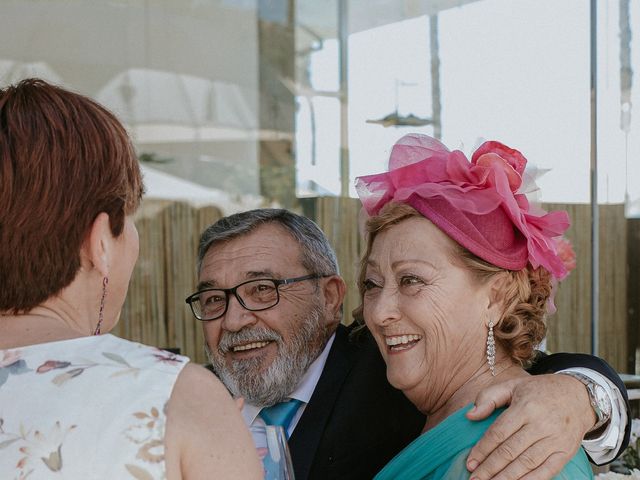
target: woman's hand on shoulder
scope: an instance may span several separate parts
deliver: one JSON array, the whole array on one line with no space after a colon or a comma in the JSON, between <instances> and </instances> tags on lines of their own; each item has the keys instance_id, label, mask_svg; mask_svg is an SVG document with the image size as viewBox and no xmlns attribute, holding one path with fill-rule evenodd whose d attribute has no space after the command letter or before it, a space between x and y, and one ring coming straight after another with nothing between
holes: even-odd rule
<instances>
[{"instance_id":1,"label":"woman's hand on shoulder","mask_svg":"<svg viewBox=\"0 0 640 480\"><path fill-rule=\"evenodd\" d=\"M193 364L187 364L178 377L167 407L167 425L165 437L165 453L167 468L167 476L169 480L180 479L191 480L217 478L234 479L263 479L262 470L251 436L242 419L237 405L217 377L204 368Z\"/></svg>"}]
</instances>

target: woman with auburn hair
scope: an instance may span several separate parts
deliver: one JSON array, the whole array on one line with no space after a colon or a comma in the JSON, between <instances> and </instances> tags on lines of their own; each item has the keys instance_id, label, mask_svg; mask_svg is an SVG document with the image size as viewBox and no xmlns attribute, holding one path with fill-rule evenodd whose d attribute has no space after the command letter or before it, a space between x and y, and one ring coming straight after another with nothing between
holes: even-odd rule
<instances>
[{"instance_id":1,"label":"woman with auburn hair","mask_svg":"<svg viewBox=\"0 0 640 480\"><path fill-rule=\"evenodd\" d=\"M472 422L466 417L479 391L487 386L528 375L525 369L546 332L545 317L552 289L552 279L562 279L567 273L553 242L570 226L566 212L542 213L531 208L520 190L526 160L520 153L497 142L485 142L474 154L470 163L461 151L450 152L443 144L427 136L414 134L403 137L392 149L389 172L358 178L357 189L369 218L366 224L368 240L360 271L361 314L378 345L387 366L387 379L428 417L422 435L402 451L377 475L375 479L467 479L471 475L466 466L467 454L500 413L500 409L484 421ZM592 478L591 468L582 448L555 478L573 479Z\"/></svg>"},{"instance_id":2,"label":"woman with auburn hair","mask_svg":"<svg viewBox=\"0 0 640 480\"><path fill-rule=\"evenodd\" d=\"M92 100L37 79L29 79L0 91L0 478L48 478L54 474L69 479L154 479L261 478L257 455L235 404L220 382L204 368L188 363L188 358L117 338L107 333L117 324L138 252L138 236L133 219L144 189L136 156L124 128L112 114Z\"/></svg>"}]
</instances>

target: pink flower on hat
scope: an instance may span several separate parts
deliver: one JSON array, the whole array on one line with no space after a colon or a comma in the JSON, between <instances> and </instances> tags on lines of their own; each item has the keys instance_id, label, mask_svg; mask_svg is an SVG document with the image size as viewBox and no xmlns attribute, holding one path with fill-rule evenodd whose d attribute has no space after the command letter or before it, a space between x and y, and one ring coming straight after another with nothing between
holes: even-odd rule
<instances>
[{"instance_id":1,"label":"pink flower on hat","mask_svg":"<svg viewBox=\"0 0 640 480\"><path fill-rule=\"evenodd\" d=\"M527 161L520 152L495 141L486 142L477 149L470 162L460 150L449 151L440 141L425 135L411 134L403 137L395 144L390 155L388 172L357 178L356 188L365 209L369 215L377 214L384 205L391 201L409 204L440 228L443 232L481 258L504 269L519 270L529 263L535 268L543 266L559 279L565 278L567 271L557 253L555 239L569 227L568 215L563 210L549 213L531 208L525 195L517 192L522 184L522 177Z\"/></svg>"},{"instance_id":2,"label":"pink flower on hat","mask_svg":"<svg viewBox=\"0 0 640 480\"><path fill-rule=\"evenodd\" d=\"M576 258L576 254L571 243L566 237L562 236L554 239L556 243L557 251L558 255L560 259L563 263L568 273L575 269L577 265Z\"/></svg>"},{"instance_id":3,"label":"pink flower on hat","mask_svg":"<svg viewBox=\"0 0 640 480\"><path fill-rule=\"evenodd\" d=\"M479 158L487 153L497 155L515 170L519 175L523 175L527 162L526 158L517 150L509 147L497 141L486 141L473 153L471 163L476 164L480 164Z\"/></svg>"},{"instance_id":4,"label":"pink flower on hat","mask_svg":"<svg viewBox=\"0 0 640 480\"><path fill-rule=\"evenodd\" d=\"M565 268L568 274L575 269L577 264L575 252L571 243L565 236L555 237L554 239L557 249L557 253ZM551 293L547 301L547 313L550 315L555 314L557 310L555 304L555 297L557 293L559 282L556 278L553 277Z\"/></svg>"},{"instance_id":5,"label":"pink flower on hat","mask_svg":"<svg viewBox=\"0 0 640 480\"><path fill-rule=\"evenodd\" d=\"M516 192L522 184L522 175L525 169L527 161L525 157L518 151L496 141L486 141L473 154L471 161L473 165L490 168L494 167L503 169L507 177L512 192Z\"/></svg>"}]
</instances>

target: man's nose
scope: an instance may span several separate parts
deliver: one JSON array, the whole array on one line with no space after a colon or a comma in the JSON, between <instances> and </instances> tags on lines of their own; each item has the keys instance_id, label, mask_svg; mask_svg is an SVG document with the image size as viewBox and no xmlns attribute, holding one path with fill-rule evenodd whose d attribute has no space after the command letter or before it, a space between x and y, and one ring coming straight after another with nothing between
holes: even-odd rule
<instances>
[{"instance_id":1,"label":"man's nose","mask_svg":"<svg viewBox=\"0 0 640 480\"><path fill-rule=\"evenodd\" d=\"M228 300L228 305L225 314L222 318L222 322L221 324L222 328L228 331L236 332L249 325L253 325L257 322L257 318L254 312L248 310L242 306L235 294L230 294Z\"/></svg>"}]
</instances>

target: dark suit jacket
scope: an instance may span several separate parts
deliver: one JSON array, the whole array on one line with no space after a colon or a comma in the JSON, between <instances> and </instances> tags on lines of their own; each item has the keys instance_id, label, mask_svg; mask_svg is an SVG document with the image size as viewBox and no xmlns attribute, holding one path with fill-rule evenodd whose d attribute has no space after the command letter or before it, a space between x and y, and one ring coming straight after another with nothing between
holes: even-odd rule
<instances>
[{"instance_id":1,"label":"dark suit jacket","mask_svg":"<svg viewBox=\"0 0 640 480\"><path fill-rule=\"evenodd\" d=\"M322 374L311 398L289 441L296 480L315 479L370 479L397 453L419 435L425 423L425 417L417 411L401 392L390 386L386 379L386 368L378 349L368 332L364 332L354 341L349 340L349 328L339 326Z\"/></svg>"},{"instance_id":2,"label":"dark suit jacket","mask_svg":"<svg viewBox=\"0 0 640 480\"><path fill-rule=\"evenodd\" d=\"M322 374L311 398L289 441L296 479L301 480L349 479L353 480L370 479L396 454L420 434L426 419L402 394L387 383L385 365L374 341L366 331L355 340L349 340L350 328L339 326ZM544 358L534 368L532 373L541 373L563 369L572 366L583 366L601 372L617 384L626 395L623 385L616 373L602 360L586 355L555 354ZM629 425L626 436L628 444Z\"/></svg>"}]
</instances>

